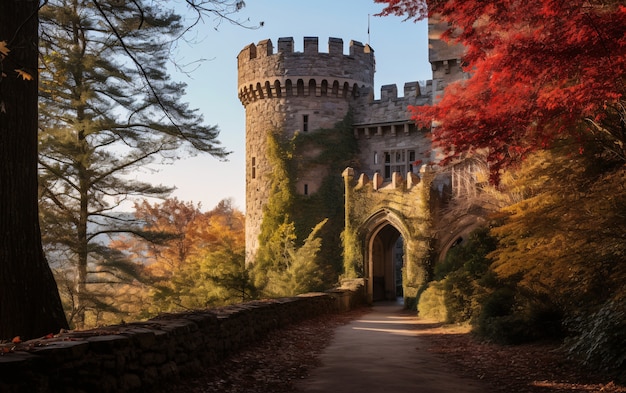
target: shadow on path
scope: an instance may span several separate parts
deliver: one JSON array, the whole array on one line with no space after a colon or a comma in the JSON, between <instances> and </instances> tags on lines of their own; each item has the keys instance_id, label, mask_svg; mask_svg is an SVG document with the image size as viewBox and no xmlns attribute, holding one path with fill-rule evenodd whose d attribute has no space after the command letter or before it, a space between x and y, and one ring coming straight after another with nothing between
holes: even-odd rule
<instances>
[{"instance_id":1,"label":"shadow on path","mask_svg":"<svg viewBox=\"0 0 626 393\"><path fill-rule=\"evenodd\" d=\"M344 393L350 392L373 393L379 392L392 393L416 392L424 393L461 392L468 393L489 391L477 381L456 375L445 362L421 348L425 337L420 337L420 332L440 326L419 320L413 312L404 310L402 305L395 302L375 303L371 312L337 329L331 343L320 356L321 366L311 371L310 375L299 384L298 391L304 393L319 393L323 392Z\"/></svg>"}]
</instances>

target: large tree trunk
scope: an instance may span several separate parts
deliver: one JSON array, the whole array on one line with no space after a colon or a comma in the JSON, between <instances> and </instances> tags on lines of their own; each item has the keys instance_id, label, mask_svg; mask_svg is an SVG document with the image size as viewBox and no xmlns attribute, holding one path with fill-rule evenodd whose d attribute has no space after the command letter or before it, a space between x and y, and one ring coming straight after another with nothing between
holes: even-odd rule
<instances>
[{"instance_id":1,"label":"large tree trunk","mask_svg":"<svg viewBox=\"0 0 626 393\"><path fill-rule=\"evenodd\" d=\"M38 21L37 17L38 1L28 0L11 0L0 3L0 41L7 41L11 52L1 61L0 84L0 339L10 339L15 336L31 338L57 332L62 328L68 327L54 278L43 253L38 216L37 181L37 136L38 128L37 103ZM23 69L32 76L33 80L25 80L16 73L15 69Z\"/></svg>"}]
</instances>

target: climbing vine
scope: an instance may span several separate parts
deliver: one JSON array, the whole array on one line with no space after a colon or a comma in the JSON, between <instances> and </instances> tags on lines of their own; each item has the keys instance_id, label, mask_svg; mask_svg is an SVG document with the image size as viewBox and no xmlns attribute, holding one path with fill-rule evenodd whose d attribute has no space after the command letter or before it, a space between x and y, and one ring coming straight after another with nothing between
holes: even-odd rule
<instances>
[{"instance_id":1,"label":"climbing vine","mask_svg":"<svg viewBox=\"0 0 626 393\"><path fill-rule=\"evenodd\" d=\"M297 133L289 139L276 130L268 136L268 159L273 169L268 180L270 185L270 194L264 211L259 238L259 247L255 269L257 273L257 285L265 285L268 279L267 273L277 255L272 251L271 240L277 229L293 222L295 247L302 247L312 230L321 222L327 220L326 224L317 231L322 244L317 257L321 262L319 267L326 285L334 285L343 268L341 235L344 225L343 183L340 174L346 166L353 165L357 150L357 142L352 133L352 118L350 114L332 128L320 129L307 133ZM311 195L298 195L295 189L297 175L310 166L321 166L327 171L318 190ZM319 152L314 157L303 153L311 151Z\"/></svg>"}]
</instances>

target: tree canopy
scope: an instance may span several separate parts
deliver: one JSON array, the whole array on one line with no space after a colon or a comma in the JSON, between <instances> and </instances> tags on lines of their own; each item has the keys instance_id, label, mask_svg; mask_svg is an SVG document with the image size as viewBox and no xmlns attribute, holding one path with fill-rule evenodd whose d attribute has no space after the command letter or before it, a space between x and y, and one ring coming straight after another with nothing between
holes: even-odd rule
<instances>
[{"instance_id":1,"label":"tree canopy","mask_svg":"<svg viewBox=\"0 0 626 393\"><path fill-rule=\"evenodd\" d=\"M245 267L244 214L233 207L231 201L227 200L222 201L211 211L202 214L198 205L173 199L167 199L163 203L154 204L144 201L135 205L135 217L143 223L141 236L126 236L116 239L110 246L129 255L132 259L145 266L145 272L149 279L149 292L147 296L152 299L150 306L144 308L151 314L222 305L239 302L250 299L254 292L249 273Z\"/></svg>"},{"instance_id":2,"label":"tree canopy","mask_svg":"<svg viewBox=\"0 0 626 393\"><path fill-rule=\"evenodd\" d=\"M570 136L577 140L592 140L603 145L609 154L622 160L626 159L626 110L624 95L626 91L626 7L620 1L578 0L567 1L553 0L529 1L461 0L426 1L422 0L375 0L387 4L381 15L405 15L407 19L440 18L451 26L442 38L465 45L464 70L470 74L469 79L449 85L440 101L433 106L412 108L416 121L425 126L434 125L432 132L434 143L448 155L444 163L483 148L487 148L492 181L498 182L500 170L518 163L534 151L550 146L557 139Z\"/></svg>"}]
</instances>

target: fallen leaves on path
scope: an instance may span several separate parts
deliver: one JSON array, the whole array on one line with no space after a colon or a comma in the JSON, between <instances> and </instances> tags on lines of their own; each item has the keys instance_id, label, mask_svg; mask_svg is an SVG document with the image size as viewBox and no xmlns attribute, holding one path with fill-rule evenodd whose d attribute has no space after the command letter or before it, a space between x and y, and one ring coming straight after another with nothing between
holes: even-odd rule
<instances>
[{"instance_id":1,"label":"fallen leaves on path","mask_svg":"<svg viewBox=\"0 0 626 393\"><path fill-rule=\"evenodd\" d=\"M451 333L444 328L437 328L424 336L429 351L443 357L460 373L469 377L480 379L491 385L494 392L537 393L589 393L593 392L616 393L626 393L626 386L616 384L609 378L598 375L569 360L561 353L556 345L543 343L511 346L504 346L482 341L468 333Z\"/></svg>"},{"instance_id":2,"label":"fallen leaves on path","mask_svg":"<svg viewBox=\"0 0 626 393\"><path fill-rule=\"evenodd\" d=\"M490 392L525 393L626 393L626 388L587 371L562 356L554 345L538 344L515 346L501 346L480 341L469 334L458 330L445 328L438 324L429 324L420 333L420 350L426 350L446 360L459 374L478 379L491 386ZM158 393L224 393L295 393L298 381L306 377L313 368L319 365L318 356L330 342L336 328L367 313L370 309L364 308L346 313L328 315L292 325L270 333L266 339L232 356L195 378L181 380L153 392Z\"/></svg>"},{"instance_id":3,"label":"fallen leaves on path","mask_svg":"<svg viewBox=\"0 0 626 393\"><path fill-rule=\"evenodd\" d=\"M318 356L329 343L336 328L365 314L369 309L365 308L344 313L328 315L297 323L270 333L264 340L237 353L215 366L208 368L202 375L195 378L178 381L162 388L154 393L291 393L295 392L297 382L306 377L309 371L319 364Z\"/></svg>"}]
</instances>

